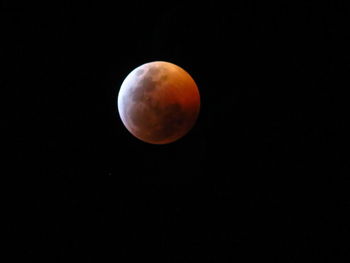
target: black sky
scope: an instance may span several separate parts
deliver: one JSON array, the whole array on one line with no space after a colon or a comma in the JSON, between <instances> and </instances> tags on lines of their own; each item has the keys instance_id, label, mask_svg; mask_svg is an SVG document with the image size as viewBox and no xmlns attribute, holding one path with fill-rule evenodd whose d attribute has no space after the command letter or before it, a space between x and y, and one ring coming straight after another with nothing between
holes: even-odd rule
<instances>
[{"instance_id":1,"label":"black sky","mask_svg":"<svg viewBox=\"0 0 350 263\"><path fill-rule=\"evenodd\" d=\"M2 37L1 59L5 66L1 79L1 86L6 93L5 100L10 102L5 111L7 117L3 125L11 134L3 139L12 146L5 150L12 162L7 162L11 169L4 173L6 231L9 235L6 249L15 263L21 258L25 262L290 262L346 262L350 261L349 248L349 138L348 96L350 61L349 5L344 1L277 1L269 3L262 1L236 1L227 5L218 2L195 4L176 2L152 6L149 2L133 1L126 3L61 2L39 3L3 0L1 13ZM137 66L154 60L165 60L179 65L190 73L199 86L202 106L197 124L189 134L176 143L160 146L146 144L130 135L119 119L116 102L119 88L126 75Z\"/></svg>"}]
</instances>

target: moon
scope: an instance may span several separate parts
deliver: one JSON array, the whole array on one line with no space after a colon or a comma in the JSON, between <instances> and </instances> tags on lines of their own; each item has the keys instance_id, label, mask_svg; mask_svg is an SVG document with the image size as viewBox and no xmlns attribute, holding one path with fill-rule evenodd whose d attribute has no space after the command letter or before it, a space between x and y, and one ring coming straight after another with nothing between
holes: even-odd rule
<instances>
[{"instance_id":1,"label":"moon","mask_svg":"<svg viewBox=\"0 0 350 263\"><path fill-rule=\"evenodd\" d=\"M130 72L123 82L119 91L118 98L118 109L121 120L129 132L137 138L145 142L153 144L167 144L175 141L186 135L194 125L197 119L200 109L200 96L198 88L195 82L189 74L182 68L172 63L161 61L156 61L141 65Z\"/></svg>"}]
</instances>

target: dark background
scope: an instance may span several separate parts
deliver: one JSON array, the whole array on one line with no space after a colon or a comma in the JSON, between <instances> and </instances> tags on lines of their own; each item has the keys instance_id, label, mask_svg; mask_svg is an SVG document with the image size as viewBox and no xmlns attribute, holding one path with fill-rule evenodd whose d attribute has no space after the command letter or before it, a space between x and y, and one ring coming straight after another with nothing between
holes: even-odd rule
<instances>
[{"instance_id":1,"label":"dark background","mask_svg":"<svg viewBox=\"0 0 350 263\"><path fill-rule=\"evenodd\" d=\"M132 1L128 4L92 2L49 1L40 4L29 1L2 1L1 21L2 33L1 57L5 67L1 79L1 89L11 95L2 97L10 104L5 110L7 117L2 125L11 134L3 140L11 145L6 154L13 162L5 162L11 169L5 172L3 216L8 220L4 227L7 236L5 249L15 262L69 262L349 262L350 183L348 174L349 156L348 96L350 61L349 4L333 1L276 1L270 4L263 1L233 1L225 6L216 1L196 5L174 1L152 6L149 2ZM202 106L198 122L188 135L173 144L158 146L146 144L131 136L121 122L117 110L118 89L126 75L137 66L153 60L163 60L175 63L190 72L200 88Z\"/></svg>"}]
</instances>

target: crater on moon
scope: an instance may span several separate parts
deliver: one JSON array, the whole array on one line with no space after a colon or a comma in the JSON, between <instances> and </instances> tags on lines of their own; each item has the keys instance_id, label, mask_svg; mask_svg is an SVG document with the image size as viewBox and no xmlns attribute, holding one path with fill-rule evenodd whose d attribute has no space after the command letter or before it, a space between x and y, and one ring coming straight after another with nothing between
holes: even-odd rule
<instances>
[{"instance_id":1,"label":"crater on moon","mask_svg":"<svg viewBox=\"0 0 350 263\"><path fill-rule=\"evenodd\" d=\"M152 80L152 78L150 77L145 77L137 84L139 85L135 86L131 92L132 100L135 102L143 102L143 101L146 96L151 94L151 92L157 88L157 82Z\"/></svg>"}]
</instances>

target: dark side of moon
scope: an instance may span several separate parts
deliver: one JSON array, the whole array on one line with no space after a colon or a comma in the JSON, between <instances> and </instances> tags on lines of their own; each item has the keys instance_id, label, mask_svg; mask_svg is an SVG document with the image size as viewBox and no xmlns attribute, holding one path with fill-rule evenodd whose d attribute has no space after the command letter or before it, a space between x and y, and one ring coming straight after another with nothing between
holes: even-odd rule
<instances>
[{"instance_id":1,"label":"dark side of moon","mask_svg":"<svg viewBox=\"0 0 350 263\"><path fill-rule=\"evenodd\" d=\"M187 113L181 107L180 103L172 103L165 105L161 105L161 103L152 96L152 93L157 93L157 83L150 78L152 77L146 77L141 81L142 85L140 85L135 87L131 94L132 101L138 105L135 107L130 107L127 115L138 130L134 130L135 135L142 138L146 138L148 141L159 142L178 136L181 136L184 131L184 127L188 127L192 124L191 120L187 125L185 122L190 119ZM165 76L163 76L159 81L165 80ZM156 117L156 121L151 121L151 119ZM157 69L151 68L150 70L155 70ZM144 131L148 131L146 135Z\"/></svg>"}]
</instances>

